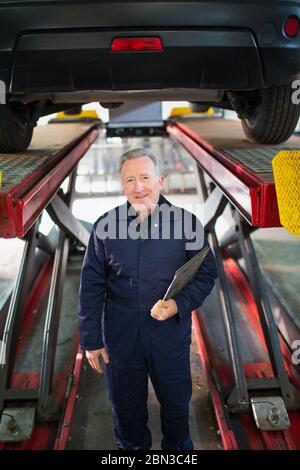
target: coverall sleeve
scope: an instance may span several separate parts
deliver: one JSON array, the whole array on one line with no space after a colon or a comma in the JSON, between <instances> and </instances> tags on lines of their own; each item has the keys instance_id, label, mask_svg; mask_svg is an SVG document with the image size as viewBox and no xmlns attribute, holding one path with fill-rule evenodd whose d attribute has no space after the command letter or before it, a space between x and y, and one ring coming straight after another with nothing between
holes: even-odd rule
<instances>
[{"instance_id":1,"label":"coverall sleeve","mask_svg":"<svg viewBox=\"0 0 300 470\"><path fill-rule=\"evenodd\" d=\"M182 315L190 314L192 310L199 308L214 286L215 280L218 276L215 259L211 249L210 248L204 260L199 269L193 278L182 290L182 291L173 297L178 307L178 316L179 322ZM188 261L200 251L201 248L194 250L186 250ZM204 232L204 241L203 246L209 246L207 238ZM195 218L193 221L193 225L196 223L203 229L199 221Z\"/></svg>"},{"instance_id":2,"label":"coverall sleeve","mask_svg":"<svg viewBox=\"0 0 300 470\"><path fill-rule=\"evenodd\" d=\"M88 350L94 350L103 348L104 346L101 329L102 318L106 292L107 280L107 276L106 259L104 250L103 241L96 236L96 223L93 228L85 255L82 268L78 302L78 317L81 348Z\"/></svg>"}]
</instances>

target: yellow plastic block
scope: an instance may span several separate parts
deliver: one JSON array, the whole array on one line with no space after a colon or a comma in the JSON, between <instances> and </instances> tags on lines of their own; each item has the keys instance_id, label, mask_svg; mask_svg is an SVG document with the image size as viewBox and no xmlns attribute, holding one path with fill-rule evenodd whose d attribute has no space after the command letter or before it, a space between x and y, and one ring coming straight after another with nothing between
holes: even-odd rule
<instances>
[{"instance_id":1,"label":"yellow plastic block","mask_svg":"<svg viewBox=\"0 0 300 470\"><path fill-rule=\"evenodd\" d=\"M1 190L2 180L2 173L0 170L0 188Z\"/></svg>"},{"instance_id":2,"label":"yellow plastic block","mask_svg":"<svg viewBox=\"0 0 300 470\"><path fill-rule=\"evenodd\" d=\"M71 119L78 118L82 118L99 119L99 117L96 110L82 110L80 113L76 114L69 115L62 112L57 113L56 118L57 119L66 119L70 118Z\"/></svg>"},{"instance_id":3,"label":"yellow plastic block","mask_svg":"<svg viewBox=\"0 0 300 470\"><path fill-rule=\"evenodd\" d=\"M192 112L191 107L187 106L185 107L176 107L172 108L170 115L170 117L178 116L185 115L183 116L190 115L196 115L200 114L203 115L207 115L209 116L214 114L214 110L211 106L207 111L208 112L198 113Z\"/></svg>"},{"instance_id":4,"label":"yellow plastic block","mask_svg":"<svg viewBox=\"0 0 300 470\"><path fill-rule=\"evenodd\" d=\"M300 150L285 150L280 152L272 159L272 164L280 219L281 224L290 232L296 235L300 235Z\"/></svg>"},{"instance_id":5,"label":"yellow plastic block","mask_svg":"<svg viewBox=\"0 0 300 470\"><path fill-rule=\"evenodd\" d=\"M175 116L191 114L192 112L190 107L188 106L186 107L176 107L172 108L170 116Z\"/></svg>"}]
</instances>

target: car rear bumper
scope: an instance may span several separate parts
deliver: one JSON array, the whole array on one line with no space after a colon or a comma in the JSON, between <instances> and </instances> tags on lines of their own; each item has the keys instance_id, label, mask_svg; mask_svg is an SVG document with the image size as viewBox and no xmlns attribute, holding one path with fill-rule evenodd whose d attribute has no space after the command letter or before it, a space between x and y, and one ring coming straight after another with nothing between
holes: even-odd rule
<instances>
[{"instance_id":1,"label":"car rear bumper","mask_svg":"<svg viewBox=\"0 0 300 470\"><path fill-rule=\"evenodd\" d=\"M12 79L12 92L46 92L50 89L70 92L77 90L127 90L177 88L206 88L217 89L227 87L237 89L260 87L263 82L262 69L258 52L253 38L250 32L240 31L219 32L213 31L155 31L155 35L162 39L164 50L155 52L111 52L110 45L115 35L127 37L132 35L131 31L108 32L91 32L27 35L20 38L15 56ZM150 36L148 31L135 31L136 36Z\"/></svg>"},{"instance_id":2,"label":"car rear bumper","mask_svg":"<svg viewBox=\"0 0 300 470\"><path fill-rule=\"evenodd\" d=\"M185 88L190 89L243 90L260 88L290 82L300 74L299 38L287 40L281 32L283 19L293 14L299 14L299 4L263 2L251 3L197 2L129 2L125 4L101 2L95 3L56 2L54 6L40 1L33 4L21 3L20 15L15 15L16 9L8 6L2 9L0 0L0 27L3 26L0 42L0 78L6 82L8 92L14 94L72 92L84 90L123 91ZM159 36L162 40L165 49L155 52L111 52L111 40L115 37L139 36ZM9 30L6 24L11 21Z\"/></svg>"}]
</instances>

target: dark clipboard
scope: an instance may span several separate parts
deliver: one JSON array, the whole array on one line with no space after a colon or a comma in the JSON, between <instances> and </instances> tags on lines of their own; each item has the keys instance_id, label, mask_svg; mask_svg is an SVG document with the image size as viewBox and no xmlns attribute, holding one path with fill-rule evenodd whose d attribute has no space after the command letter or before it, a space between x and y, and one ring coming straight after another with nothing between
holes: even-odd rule
<instances>
[{"instance_id":1,"label":"dark clipboard","mask_svg":"<svg viewBox=\"0 0 300 470\"><path fill-rule=\"evenodd\" d=\"M206 246L200 250L196 255L183 265L176 271L174 277L165 294L163 300L167 300L171 299L174 295L178 294L190 281L194 276L200 267L204 260L209 250L209 246Z\"/></svg>"}]
</instances>

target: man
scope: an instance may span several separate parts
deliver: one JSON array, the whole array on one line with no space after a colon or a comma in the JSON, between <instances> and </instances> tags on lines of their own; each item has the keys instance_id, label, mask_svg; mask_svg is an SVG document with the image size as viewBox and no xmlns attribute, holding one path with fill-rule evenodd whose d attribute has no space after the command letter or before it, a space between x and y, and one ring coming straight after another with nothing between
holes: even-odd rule
<instances>
[{"instance_id":1,"label":"man","mask_svg":"<svg viewBox=\"0 0 300 470\"><path fill-rule=\"evenodd\" d=\"M79 297L79 324L81 345L92 368L100 372L99 356L103 358L105 376L112 407L118 449L151 449L151 433L147 425L148 418L147 403L149 375L161 406L162 449L191 450L193 446L189 431L189 405L192 389L189 357L191 338L191 311L200 306L213 287L217 275L214 257L210 251L193 279L171 300L161 301L177 269L194 256L207 242L198 219L190 213L173 205L159 193L163 187L163 177L159 173L156 157L145 149L137 148L126 153L121 157L120 171L124 193L127 197L127 202L101 216L94 225L83 264Z\"/></svg>"}]
</instances>

